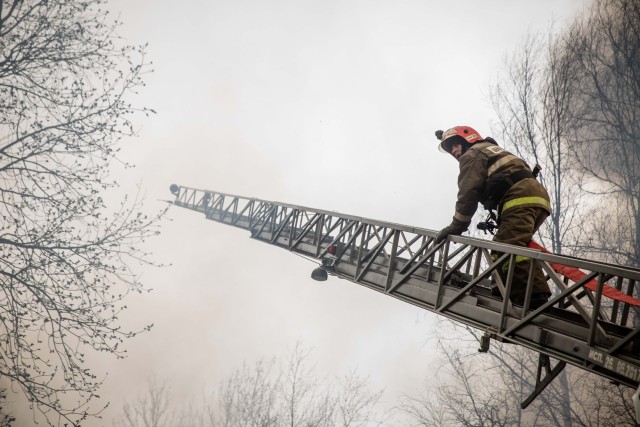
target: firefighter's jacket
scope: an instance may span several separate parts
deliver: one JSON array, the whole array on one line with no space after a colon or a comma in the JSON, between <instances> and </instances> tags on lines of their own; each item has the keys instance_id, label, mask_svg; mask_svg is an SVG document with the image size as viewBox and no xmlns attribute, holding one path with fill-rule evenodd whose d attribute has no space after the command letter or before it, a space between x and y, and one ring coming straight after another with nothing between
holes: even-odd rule
<instances>
[{"instance_id":1,"label":"firefighter's jacket","mask_svg":"<svg viewBox=\"0 0 640 427\"><path fill-rule=\"evenodd\" d=\"M500 184L510 180L517 173L521 174L523 170L531 173L530 167L521 159L491 142L477 142L470 147L459 159L458 193L453 224L457 224L461 228L467 229L480 202L486 207L497 208L499 214L511 208L537 206L551 212L549 195L544 187L533 177L520 179L509 187L500 200L494 201L492 197ZM495 206L487 206L493 203Z\"/></svg>"}]
</instances>

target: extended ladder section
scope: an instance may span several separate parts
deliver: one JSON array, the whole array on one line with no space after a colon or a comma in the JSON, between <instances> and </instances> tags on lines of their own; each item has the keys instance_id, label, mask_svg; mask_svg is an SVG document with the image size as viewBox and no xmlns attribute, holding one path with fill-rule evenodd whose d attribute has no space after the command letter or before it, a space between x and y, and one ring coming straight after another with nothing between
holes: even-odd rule
<instances>
[{"instance_id":1,"label":"extended ladder section","mask_svg":"<svg viewBox=\"0 0 640 427\"><path fill-rule=\"evenodd\" d=\"M640 285L640 270L575 258L561 256L475 238L452 236L438 245L434 244L436 232L430 230L379 221L322 210L172 185L170 190L175 196L174 205L204 213L207 219L248 230L253 238L315 260L320 265L311 276L323 281L328 274L351 281L486 332L479 350L487 351L490 339L522 345L540 353L537 386L521 406L526 407L568 363L600 375L620 384L640 389L640 309L633 290ZM510 293L515 257L528 256L545 270L554 294L546 304L534 310L528 310L532 280L531 271L523 307L512 305L506 295ZM581 279L562 277L556 271L558 265L579 269ZM504 284L497 273L504 267L507 272ZM501 254L495 262L492 258L492 251ZM551 366L550 357L556 359L556 366Z\"/></svg>"}]
</instances>

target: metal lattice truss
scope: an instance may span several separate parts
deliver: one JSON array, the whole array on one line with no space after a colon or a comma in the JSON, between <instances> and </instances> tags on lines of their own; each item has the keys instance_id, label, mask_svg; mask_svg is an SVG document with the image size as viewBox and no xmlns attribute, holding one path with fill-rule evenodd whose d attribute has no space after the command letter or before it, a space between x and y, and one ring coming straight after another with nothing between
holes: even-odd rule
<instances>
[{"instance_id":1,"label":"metal lattice truss","mask_svg":"<svg viewBox=\"0 0 640 427\"><path fill-rule=\"evenodd\" d=\"M242 197L211 191L174 186L170 189L175 196L175 205L204 213L208 219L250 231L252 238L283 248L314 260L329 274L351 281L479 329L485 332L480 351L486 351L490 339L522 345L540 353L537 386L522 407L527 406L568 363L634 388L640 385L640 310L634 304L606 298L602 292L605 287L612 287L631 297L640 285L640 271L609 264L561 256L474 238L451 236L444 242L434 246L435 231L287 204ZM503 296L509 294L512 284L514 260L516 256L526 256L541 264L554 291L553 297L544 305L534 310L528 310L533 276L530 271L524 307L514 306ZM578 268L587 275L576 282L560 276L551 268L550 262ZM595 291L588 290L583 285L595 279L598 283ZM500 278L498 271L507 265L508 269L505 284ZM495 262L491 256L492 250L502 254ZM550 366L550 356L558 360L554 368Z\"/></svg>"}]
</instances>

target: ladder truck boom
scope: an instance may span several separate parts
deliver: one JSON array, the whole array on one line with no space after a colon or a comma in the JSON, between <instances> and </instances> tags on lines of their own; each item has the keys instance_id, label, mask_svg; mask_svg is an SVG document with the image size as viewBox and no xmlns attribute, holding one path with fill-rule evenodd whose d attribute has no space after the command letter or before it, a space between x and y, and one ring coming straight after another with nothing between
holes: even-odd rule
<instances>
[{"instance_id":1,"label":"ladder truck boom","mask_svg":"<svg viewBox=\"0 0 640 427\"><path fill-rule=\"evenodd\" d=\"M345 279L485 332L479 350L487 351L491 339L521 345L539 353L538 379L529 397L522 402L523 409L563 370L567 363L604 377L616 383L636 389L634 404L640 421L640 300L635 298L634 289L640 285L640 270L607 263L557 255L476 238L453 236L435 246L435 231L288 204L174 185L169 188L175 197L174 205L203 213L207 219L247 230L252 238L293 252L320 263L311 276L317 280L326 280L329 275ZM506 296L510 293L516 256L526 256L542 266L556 292L548 302L534 310L528 310L532 281L530 276L524 307L512 305ZM579 276L563 277L553 269L559 265L580 272ZM509 260L509 269L504 284L497 271ZM494 262L491 250L504 254ZM500 289L501 296L494 296L491 286Z\"/></svg>"}]
</instances>

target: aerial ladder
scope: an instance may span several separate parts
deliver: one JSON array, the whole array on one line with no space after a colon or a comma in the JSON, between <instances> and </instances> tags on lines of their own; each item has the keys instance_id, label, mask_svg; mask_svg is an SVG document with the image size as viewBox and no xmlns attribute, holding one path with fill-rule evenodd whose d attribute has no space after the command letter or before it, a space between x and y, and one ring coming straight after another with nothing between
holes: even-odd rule
<instances>
[{"instance_id":1,"label":"aerial ladder","mask_svg":"<svg viewBox=\"0 0 640 427\"><path fill-rule=\"evenodd\" d=\"M311 273L314 280L326 280L329 275L345 279L483 331L479 351L488 351L491 340L521 345L539 353L536 385L521 405L524 410L565 367L567 363L636 390L632 398L637 421L640 425L640 302L634 290L640 287L640 269L548 253L540 248L524 248L471 237L453 236L435 245L435 231L306 207L181 186L174 184L170 188L174 205L202 213L210 220L247 230L252 238L290 251L312 260L320 265ZM512 284L514 260L518 255L533 259L523 307L513 305L508 298ZM542 267L556 291L547 303L535 309L529 309L534 267L536 263ZM508 264L506 279L502 280L497 271ZM492 251L503 254L494 261Z\"/></svg>"}]
</instances>

